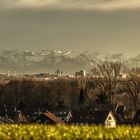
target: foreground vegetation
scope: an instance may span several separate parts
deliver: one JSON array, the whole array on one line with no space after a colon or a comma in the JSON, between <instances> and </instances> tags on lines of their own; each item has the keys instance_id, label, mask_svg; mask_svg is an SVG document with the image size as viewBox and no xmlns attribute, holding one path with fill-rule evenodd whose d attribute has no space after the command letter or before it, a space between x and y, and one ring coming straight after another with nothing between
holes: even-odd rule
<instances>
[{"instance_id":1,"label":"foreground vegetation","mask_svg":"<svg viewBox=\"0 0 140 140\"><path fill-rule=\"evenodd\" d=\"M139 139L140 137L140 133L139 128L138 126L134 127L128 126L119 126L115 128L109 128L97 126L70 126L60 125L56 126L40 125L0 125L0 140L43 140L49 139L56 140L71 140L77 139L82 140L82 139L86 140L97 139L104 139L108 140L119 139L124 139L128 140L133 139Z\"/></svg>"}]
</instances>

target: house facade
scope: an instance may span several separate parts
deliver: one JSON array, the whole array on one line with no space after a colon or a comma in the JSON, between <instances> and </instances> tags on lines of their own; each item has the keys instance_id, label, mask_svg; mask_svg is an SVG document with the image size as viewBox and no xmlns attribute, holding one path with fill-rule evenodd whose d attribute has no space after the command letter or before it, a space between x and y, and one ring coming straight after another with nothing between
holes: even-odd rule
<instances>
[{"instance_id":1,"label":"house facade","mask_svg":"<svg viewBox=\"0 0 140 140\"><path fill-rule=\"evenodd\" d=\"M116 123L117 123L116 119L112 111L80 111L82 112L78 111L76 113L75 111L72 115L71 122L69 123L76 125L84 125L82 124L87 125L87 124L90 125L101 125L109 127L116 127Z\"/></svg>"},{"instance_id":2,"label":"house facade","mask_svg":"<svg viewBox=\"0 0 140 140\"><path fill-rule=\"evenodd\" d=\"M113 111L110 111L105 121L104 125L110 127L116 127L116 123L117 123L116 119L112 112Z\"/></svg>"}]
</instances>

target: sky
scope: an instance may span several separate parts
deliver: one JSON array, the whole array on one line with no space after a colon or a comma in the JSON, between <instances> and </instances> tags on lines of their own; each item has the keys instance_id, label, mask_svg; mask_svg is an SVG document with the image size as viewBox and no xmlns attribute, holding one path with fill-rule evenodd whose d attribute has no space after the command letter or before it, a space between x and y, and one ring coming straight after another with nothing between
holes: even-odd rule
<instances>
[{"instance_id":1,"label":"sky","mask_svg":"<svg viewBox=\"0 0 140 140\"><path fill-rule=\"evenodd\" d=\"M122 52L130 54L130 55L139 53L140 51L140 0L0 0L0 49L7 49L30 50L38 50L46 48L49 49L62 50L84 51L86 50L93 51L112 52L110 53Z\"/></svg>"}]
</instances>

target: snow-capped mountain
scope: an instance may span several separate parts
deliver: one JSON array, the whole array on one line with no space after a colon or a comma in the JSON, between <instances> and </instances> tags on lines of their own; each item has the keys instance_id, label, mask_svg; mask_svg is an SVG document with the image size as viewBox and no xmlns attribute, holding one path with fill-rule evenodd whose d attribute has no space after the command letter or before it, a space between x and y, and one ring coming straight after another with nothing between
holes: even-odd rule
<instances>
[{"instance_id":1,"label":"snow-capped mountain","mask_svg":"<svg viewBox=\"0 0 140 140\"><path fill-rule=\"evenodd\" d=\"M79 70L84 69L88 71L94 67L97 63L99 63L103 61L120 61L125 63L130 66L136 66L140 65L140 55L138 55L134 57L129 58L129 57L121 53L111 54L102 53L94 52L86 52L78 53L73 51L69 51L51 50L44 49L37 52L36 51L32 52L27 50L22 51L12 50L6 50L0 51L0 72L14 71L15 70L19 73L46 72L50 72L54 73L58 68L63 70L65 74L66 73L74 73L74 72Z\"/></svg>"}]
</instances>

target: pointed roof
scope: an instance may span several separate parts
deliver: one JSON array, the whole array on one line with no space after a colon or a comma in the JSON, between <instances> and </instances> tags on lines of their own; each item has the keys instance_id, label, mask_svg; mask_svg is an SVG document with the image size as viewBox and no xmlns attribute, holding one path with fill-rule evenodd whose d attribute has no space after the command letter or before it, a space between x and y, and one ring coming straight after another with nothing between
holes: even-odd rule
<instances>
[{"instance_id":1,"label":"pointed roof","mask_svg":"<svg viewBox=\"0 0 140 140\"><path fill-rule=\"evenodd\" d=\"M116 110L116 113L119 114L123 114L126 109L126 106L122 105L119 105Z\"/></svg>"},{"instance_id":2,"label":"pointed roof","mask_svg":"<svg viewBox=\"0 0 140 140\"><path fill-rule=\"evenodd\" d=\"M110 112L116 122L116 119L112 111L110 110L107 111L96 111L92 114L90 119L90 123L97 123L97 124L101 123L105 123L106 120Z\"/></svg>"},{"instance_id":3,"label":"pointed roof","mask_svg":"<svg viewBox=\"0 0 140 140\"><path fill-rule=\"evenodd\" d=\"M58 124L61 123L62 123L54 114L50 112L47 112L42 114L46 115L45 116L54 122Z\"/></svg>"},{"instance_id":4,"label":"pointed roof","mask_svg":"<svg viewBox=\"0 0 140 140\"><path fill-rule=\"evenodd\" d=\"M104 123L110 111L97 111L93 113L90 119L90 123Z\"/></svg>"},{"instance_id":5,"label":"pointed roof","mask_svg":"<svg viewBox=\"0 0 140 140\"><path fill-rule=\"evenodd\" d=\"M133 118L133 122L135 122L140 123L140 109L138 110L137 110Z\"/></svg>"},{"instance_id":6,"label":"pointed roof","mask_svg":"<svg viewBox=\"0 0 140 140\"><path fill-rule=\"evenodd\" d=\"M72 118L70 119L70 123L88 123L90 119L90 115L91 113L87 110L79 110L72 112Z\"/></svg>"},{"instance_id":7,"label":"pointed roof","mask_svg":"<svg viewBox=\"0 0 140 140\"><path fill-rule=\"evenodd\" d=\"M51 123L55 124L54 123L58 124L62 123L61 120L58 119L53 113L49 112L45 112L45 113L40 114L38 117L31 121L32 123L37 122L44 123L48 123L53 124Z\"/></svg>"},{"instance_id":8,"label":"pointed roof","mask_svg":"<svg viewBox=\"0 0 140 140\"><path fill-rule=\"evenodd\" d=\"M70 122L73 123L93 123L97 124L101 123L105 123L106 120L110 112L116 122L116 119L112 111L111 110L103 111L84 110L81 111L76 111L72 113L72 117Z\"/></svg>"},{"instance_id":9,"label":"pointed roof","mask_svg":"<svg viewBox=\"0 0 140 140\"><path fill-rule=\"evenodd\" d=\"M0 118L0 124L7 124L14 123L14 121L10 119L6 118L8 119L1 117Z\"/></svg>"}]
</instances>

